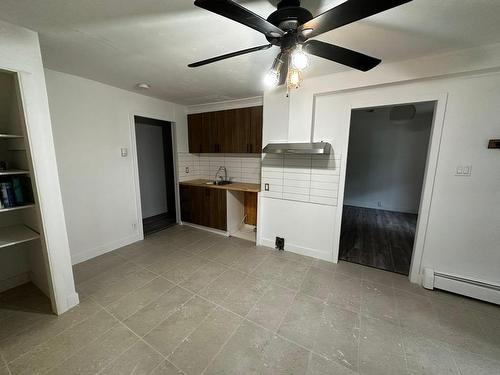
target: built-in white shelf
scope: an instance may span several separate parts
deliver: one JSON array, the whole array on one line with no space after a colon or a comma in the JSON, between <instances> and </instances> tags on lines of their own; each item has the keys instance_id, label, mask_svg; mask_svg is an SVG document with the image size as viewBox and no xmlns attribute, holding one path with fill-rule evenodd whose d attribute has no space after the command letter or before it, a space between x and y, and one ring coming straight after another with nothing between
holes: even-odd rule
<instances>
[{"instance_id":1,"label":"built-in white shelf","mask_svg":"<svg viewBox=\"0 0 500 375\"><path fill-rule=\"evenodd\" d=\"M34 206L36 205L31 203L29 204L18 206L7 208L0 208L0 213L3 212L13 211L18 210L30 208L36 207Z\"/></svg>"},{"instance_id":2,"label":"built-in white shelf","mask_svg":"<svg viewBox=\"0 0 500 375\"><path fill-rule=\"evenodd\" d=\"M21 225L16 225L4 227L0 227L0 248L11 246L22 243L34 240L39 238L39 233L36 232L24 225L20 224Z\"/></svg>"},{"instance_id":3,"label":"built-in white shelf","mask_svg":"<svg viewBox=\"0 0 500 375\"><path fill-rule=\"evenodd\" d=\"M0 176L13 175L21 175L27 174L31 173L27 170L12 169L8 169L6 170L0 170Z\"/></svg>"},{"instance_id":4,"label":"built-in white shelf","mask_svg":"<svg viewBox=\"0 0 500 375\"><path fill-rule=\"evenodd\" d=\"M0 139L14 139L23 138L23 136L21 135L10 134L0 133Z\"/></svg>"}]
</instances>

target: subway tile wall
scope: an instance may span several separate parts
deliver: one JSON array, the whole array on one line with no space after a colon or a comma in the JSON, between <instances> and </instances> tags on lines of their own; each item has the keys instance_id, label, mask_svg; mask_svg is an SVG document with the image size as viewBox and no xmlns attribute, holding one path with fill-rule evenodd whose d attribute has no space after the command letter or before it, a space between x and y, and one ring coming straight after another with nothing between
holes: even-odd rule
<instances>
[{"instance_id":1,"label":"subway tile wall","mask_svg":"<svg viewBox=\"0 0 500 375\"><path fill-rule=\"evenodd\" d=\"M263 196L280 199L300 201L335 206L337 205L338 190L340 171L340 155L336 154L327 156L321 155L287 155L267 154L262 161L262 168L261 191Z\"/></svg>"},{"instance_id":2,"label":"subway tile wall","mask_svg":"<svg viewBox=\"0 0 500 375\"><path fill-rule=\"evenodd\" d=\"M207 179L213 179L217 171L220 166L226 166L228 177L233 181L249 183L260 183L261 165L261 155L235 154L191 154L186 152L178 153L178 160L177 164L179 180L183 181L200 178Z\"/></svg>"}]
</instances>

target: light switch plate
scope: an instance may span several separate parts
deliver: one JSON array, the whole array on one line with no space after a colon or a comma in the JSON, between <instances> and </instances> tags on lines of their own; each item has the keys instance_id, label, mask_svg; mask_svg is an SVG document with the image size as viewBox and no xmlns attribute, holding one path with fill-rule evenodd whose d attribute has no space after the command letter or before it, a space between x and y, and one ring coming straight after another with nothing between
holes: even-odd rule
<instances>
[{"instance_id":1,"label":"light switch plate","mask_svg":"<svg viewBox=\"0 0 500 375\"><path fill-rule=\"evenodd\" d=\"M463 165L461 166L457 166L455 176L468 177L470 177L472 172L472 165Z\"/></svg>"},{"instance_id":2,"label":"light switch plate","mask_svg":"<svg viewBox=\"0 0 500 375\"><path fill-rule=\"evenodd\" d=\"M264 189L265 191L269 191L269 183L265 183L264 185Z\"/></svg>"}]
</instances>

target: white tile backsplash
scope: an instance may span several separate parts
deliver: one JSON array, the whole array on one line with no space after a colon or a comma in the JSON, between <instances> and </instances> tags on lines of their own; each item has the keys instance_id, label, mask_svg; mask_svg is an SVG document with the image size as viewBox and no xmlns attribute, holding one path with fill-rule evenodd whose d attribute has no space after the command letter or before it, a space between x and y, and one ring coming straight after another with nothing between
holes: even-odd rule
<instances>
[{"instance_id":1,"label":"white tile backsplash","mask_svg":"<svg viewBox=\"0 0 500 375\"><path fill-rule=\"evenodd\" d=\"M327 156L311 155L313 156L301 155L275 155L271 154L265 156L262 162L262 176L261 187L262 195L268 197L337 206L338 186L340 174L340 158L339 154ZM268 190L265 189L267 184Z\"/></svg>"},{"instance_id":2,"label":"white tile backsplash","mask_svg":"<svg viewBox=\"0 0 500 375\"><path fill-rule=\"evenodd\" d=\"M261 175L261 155L231 154L192 154L181 151L178 155L178 170L179 180L183 181L200 178L207 179L214 179L216 173L220 166L225 166L227 171L228 176L232 181L251 183L260 183ZM189 167L190 173L185 173L185 167Z\"/></svg>"},{"instance_id":3,"label":"white tile backsplash","mask_svg":"<svg viewBox=\"0 0 500 375\"><path fill-rule=\"evenodd\" d=\"M300 201L319 204L336 206L337 202L340 173L340 158L339 154L327 156L282 155L268 154L261 160L261 155L233 154L201 154L178 153L178 168L179 181L201 178L206 179L213 179L220 166L226 166L229 178L234 181L261 184L261 190L263 195L271 198ZM264 190L267 184L269 190ZM187 167L190 172L185 172Z\"/></svg>"}]
</instances>

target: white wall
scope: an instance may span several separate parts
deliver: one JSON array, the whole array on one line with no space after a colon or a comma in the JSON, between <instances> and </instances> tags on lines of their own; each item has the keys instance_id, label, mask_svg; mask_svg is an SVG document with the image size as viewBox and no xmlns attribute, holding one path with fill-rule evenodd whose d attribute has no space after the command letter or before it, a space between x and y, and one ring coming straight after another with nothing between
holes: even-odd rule
<instances>
[{"instance_id":1,"label":"white wall","mask_svg":"<svg viewBox=\"0 0 500 375\"><path fill-rule=\"evenodd\" d=\"M281 140L308 141L313 123L314 141L325 140L331 142L336 154L342 156L339 202L343 199L347 147L351 109L379 105L440 98L443 134L433 134L433 147L439 151L436 168L435 185L428 186L431 204L428 214L427 236L422 244L422 250L415 258L417 277L420 270L420 256L422 267L428 266L441 271L500 284L500 253L497 248L500 241L500 216L497 209L500 205L500 174L496 172L500 161L498 152L486 149L487 139L498 137L500 126L497 113L500 100L500 44L402 62L382 65L368 73L352 71L306 80L301 88L287 99L282 90L266 92L264 96L264 142ZM315 253L325 259L337 261L341 211L340 207L311 206L288 201L261 197L259 204L259 221L274 225L259 225L258 239L261 243L272 240L277 235L284 235L294 251L308 254ZM473 173L471 178L454 177L456 166L473 164ZM308 232L302 228L315 228ZM412 274L412 281L419 280ZM324 240L318 242L318 234ZM477 72L477 77L469 72Z\"/></svg>"},{"instance_id":2,"label":"white wall","mask_svg":"<svg viewBox=\"0 0 500 375\"><path fill-rule=\"evenodd\" d=\"M146 218L168 212L167 201L165 173L165 163L163 139L163 129L159 126L137 123L135 126L136 134L137 152L140 186L141 196L142 218Z\"/></svg>"},{"instance_id":3,"label":"white wall","mask_svg":"<svg viewBox=\"0 0 500 375\"><path fill-rule=\"evenodd\" d=\"M50 271L50 282L53 294L53 305L57 313L62 313L78 303L78 296L75 291L71 265L67 234L58 176L48 104L45 80L37 34L29 30L0 21L0 69L20 72L20 80L25 112L27 129L33 161L34 173L37 185L38 198L43 224L47 253L44 257Z\"/></svg>"},{"instance_id":4,"label":"white wall","mask_svg":"<svg viewBox=\"0 0 500 375\"><path fill-rule=\"evenodd\" d=\"M389 119L391 107L376 108L372 113L365 110L353 110L351 116L344 200L344 204L361 207L382 209L400 212L417 213L419 207L431 127L434 114L421 104L415 104L417 112L414 118L402 123L393 122Z\"/></svg>"},{"instance_id":5,"label":"white wall","mask_svg":"<svg viewBox=\"0 0 500 375\"><path fill-rule=\"evenodd\" d=\"M141 239L142 229L138 180L136 173L135 135L133 115L175 122L176 145L177 151L187 151L187 120L185 107L119 89L90 80L46 69L47 85L61 185L72 259L74 264ZM121 157L120 150L123 146L130 150L128 157Z\"/></svg>"}]
</instances>

